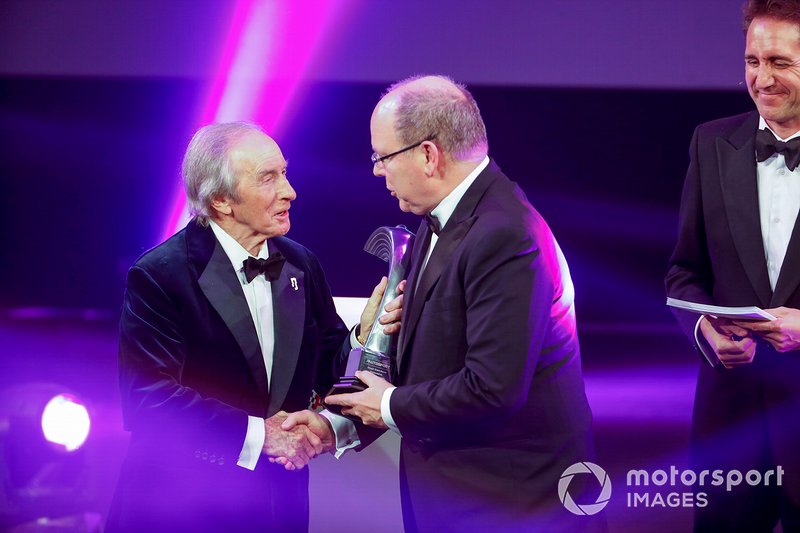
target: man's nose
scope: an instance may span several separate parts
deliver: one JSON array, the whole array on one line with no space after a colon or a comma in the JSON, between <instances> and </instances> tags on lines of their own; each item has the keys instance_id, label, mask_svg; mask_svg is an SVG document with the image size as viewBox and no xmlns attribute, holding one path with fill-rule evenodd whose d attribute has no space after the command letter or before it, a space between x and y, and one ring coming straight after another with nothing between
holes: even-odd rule
<instances>
[{"instance_id":1,"label":"man's nose","mask_svg":"<svg viewBox=\"0 0 800 533\"><path fill-rule=\"evenodd\" d=\"M296 192L291 185L287 177L283 177L280 187L279 191L280 197L287 200L292 201L296 199Z\"/></svg>"},{"instance_id":2,"label":"man's nose","mask_svg":"<svg viewBox=\"0 0 800 533\"><path fill-rule=\"evenodd\" d=\"M756 88L763 88L771 86L774 82L774 79L772 69L769 65L759 65L757 73L755 82Z\"/></svg>"}]
</instances>

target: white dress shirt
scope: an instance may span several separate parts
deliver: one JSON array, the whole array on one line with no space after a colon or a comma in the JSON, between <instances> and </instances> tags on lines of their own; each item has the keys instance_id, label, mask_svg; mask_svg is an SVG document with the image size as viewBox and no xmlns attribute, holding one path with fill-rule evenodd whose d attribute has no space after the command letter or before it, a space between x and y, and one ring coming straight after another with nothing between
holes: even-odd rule
<instances>
[{"instance_id":1,"label":"white dress shirt","mask_svg":"<svg viewBox=\"0 0 800 533\"><path fill-rule=\"evenodd\" d=\"M218 241L228 257L239 280L251 314L263 357L267 375L267 382L270 387L274 347L274 322L271 283L261 273L248 283L243 272L243 262L252 255L238 242L213 221L210 221L210 225ZM248 416L248 426L244 444L236 464L250 470L254 470L260 456L265 440L264 420L259 417ZM265 240L257 257L265 259L269 257L267 241Z\"/></svg>"},{"instance_id":2,"label":"white dress shirt","mask_svg":"<svg viewBox=\"0 0 800 533\"><path fill-rule=\"evenodd\" d=\"M240 282L252 317L262 351L267 375L267 382L271 389L271 378L274 350L274 320L271 284L261 273L248 283L243 272L243 262L252 255L217 224L210 220L210 225L218 241L230 260ZM248 415L248 425L245 440L237 464L250 470L254 470L262 451L266 436L263 418ZM335 457L339 457L347 450L360 444L354 424L348 419L323 410L320 414L326 417L331 423L336 442ZM257 257L265 259L269 257L267 242L265 241ZM354 328L350 335L351 346L359 346Z\"/></svg>"},{"instance_id":3,"label":"white dress shirt","mask_svg":"<svg viewBox=\"0 0 800 533\"><path fill-rule=\"evenodd\" d=\"M431 211L430 215L438 221L440 228L444 228L464 195L481 172L487 167L490 160L487 155L480 164L458 185ZM396 387L389 387L383 394L381 400L381 416L383 420L389 428L399 434L401 434L391 414L390 407L390 399L393 392ZM418 283L438 240L438 235L432 233L431 240L423 264L417 278Z\"/></svg>"},{"instance_id":4,"label":"white dress shirt","mask_svg":"<svg viewBox=\"0 0 800 533\"><path fill-rule=\"evenodd\" d=\"M791 171L786 167L784 155L777 153L757 165L758 194L761 229L771 287L774 291L784 260L793 229L800 209L800 165ZM775 134L776 138L784 142L800 136L800 130L785 140ZM761 116L759 129L769 129L763 117Z\"/></svg>"}]
</instances>

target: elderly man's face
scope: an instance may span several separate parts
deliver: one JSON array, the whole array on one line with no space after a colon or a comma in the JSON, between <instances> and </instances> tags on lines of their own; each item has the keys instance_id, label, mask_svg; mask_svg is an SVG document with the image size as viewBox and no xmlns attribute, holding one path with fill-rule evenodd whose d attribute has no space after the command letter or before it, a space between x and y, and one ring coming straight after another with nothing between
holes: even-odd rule
<instances>
[{"instance_id":1,"label":"elderly man's face","mask_svg":"<svg viewBox=\"0 0 800 533\"><path fill-rule=\"evenodd\" d=\"M774 131L784 138L800 130L800 25L771 18L759 17L753 20L747 31L745 57L745 73L748 90L759 112Z\"/></svg>"},{"instance_id":2,"label":"elderly man's face","mask_svg":"<svg viewBox=\"0 0 800 533\"><path fill-rule=\"evenodd\" d=\"M290 230L289 208L296 195L287 178L286 172L287 164L277 144L269 137L259 132L253 132L247 134L236 142L230 153L232 169L238 179L237 188L239 202L230 200L231 214L238 233L242 235L258 235L268 238L285 235Z\"/></svg>"},{"instance_id":3,"label":"elderly man's face","mask_svg":"<svg viewBox=\"0 0 800 533\"><path fill-rule=\"evenodd\" d=\"M419 151L423 148L418 147L396 155L373 165L373 172L375 176L384 177L386 181L386 186L392 195L398 199L400 209L405 212L411 212L418 215L423 215L435 207L436 203L431 198L430 185L424 173L423 165L424 155ZM370 125L372 149L379 156L390 154L404 147L394 131L394 116L393 107L382 102L374 111Z\"/></svg>"}]
</instances>

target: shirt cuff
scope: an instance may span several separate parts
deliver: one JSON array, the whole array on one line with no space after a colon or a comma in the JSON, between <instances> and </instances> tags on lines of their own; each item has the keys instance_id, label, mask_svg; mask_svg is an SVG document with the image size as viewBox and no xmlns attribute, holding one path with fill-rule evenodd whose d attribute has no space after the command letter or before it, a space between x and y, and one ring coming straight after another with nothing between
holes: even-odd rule
<instances>
[{"instance_id":1,"label":"shirt cuff","mask_svg":"<svg viewBox=\"0 0 800 533\"><path fill-rule=\"evenodd\" d=\"M698 349L710 366L714 367L718 366L720 362L718 357L711 346L705 338L700 329L700 323L704 316L702 314L695 324L694 332L695 342Z\"/></svg>"},{"instance_id":2,"label":"shirt cuff","mask_svg":"<svg viewBox=\"0 0 800 533\"><path fill-rule=\"evenodd\" d=\"M351 329L350 338L350 342L351 348L362 347L363 349L363 344L359 343L357 335L355 330L360 329L356 326Z\"/></svg>"},{"instance_id":3,"label":"shirt cuff","mask_svg":"<svg viewBox=\"0 0 800 533\"><path fill-rule=\"evenodd\" d=\"M237 465L252 471L256 466L265 442L265 430L264 419L258 417L248 416L248 426L243 447L240 453Z\"/></svg>"},{"instance_id":4,"label":"shirt cuff","mask_svg":"<svg viewBox=\"0 0 800 533\"><path fill-rule=\"evenodd\" d=\"M327 419L331 424L335 438L336 448L333 454L338 459L348 450L357 446L361 443L357 433L355 423L345 417L323 410L319 414Z\"/></svg>"},{"instance_id":5,"label":"shirt cuff","mask_svg":"<svg viewBox=\"0 0 800 533\"><path fill-rule=\"evenodd\" d=\"M381 400L381 417L388 427L397 434L401 435L400 431L393 418L390 411L390 399L392 394L396 387L390 387L384 391Z\"/></svg>"}]
</instances>

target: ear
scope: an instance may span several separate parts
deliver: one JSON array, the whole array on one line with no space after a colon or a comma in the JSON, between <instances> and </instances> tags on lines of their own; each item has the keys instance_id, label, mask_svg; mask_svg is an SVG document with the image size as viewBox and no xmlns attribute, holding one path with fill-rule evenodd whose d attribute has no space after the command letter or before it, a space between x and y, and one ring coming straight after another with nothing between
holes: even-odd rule
<instances>
[{"instance_id":1,"label":"ear","mask_svg":"<svg viewBox=\"0 0 800 533\"><path fill-rule=\"evenodd\" d=\"M424 141L421 146L425 157L425 172L429 177L434 175L442 159L443 155L437 146L431 141Z\"/></svg>"},{"instance_id":2,"label":"ear","mask_svg":"<svg viewBox=\"0 0 800 533\"><path fill-rule=\"evenodd\" d=\"M220 195L213 197L211 203L211 207L217 214L222 215L230 215L232 212L232 208L231 201L227 197Z\"/></svg>"}]
</instances>

